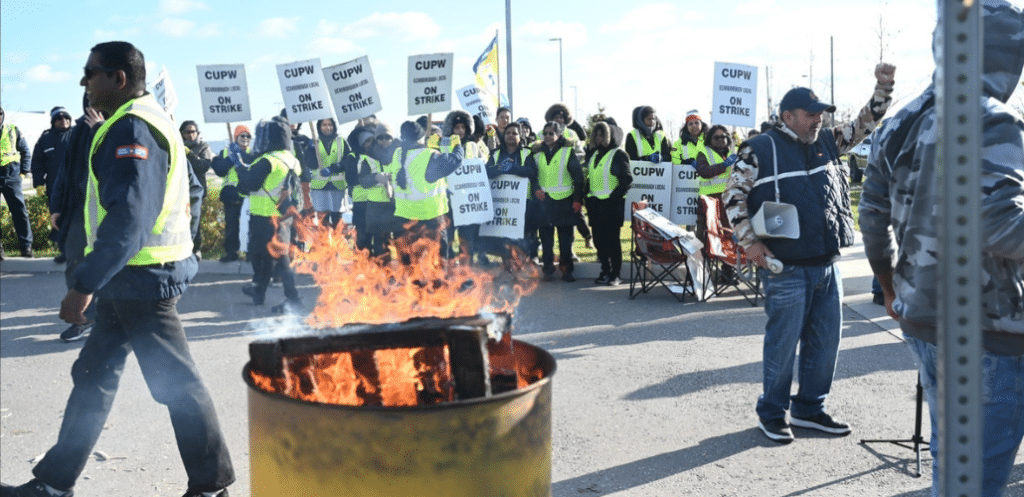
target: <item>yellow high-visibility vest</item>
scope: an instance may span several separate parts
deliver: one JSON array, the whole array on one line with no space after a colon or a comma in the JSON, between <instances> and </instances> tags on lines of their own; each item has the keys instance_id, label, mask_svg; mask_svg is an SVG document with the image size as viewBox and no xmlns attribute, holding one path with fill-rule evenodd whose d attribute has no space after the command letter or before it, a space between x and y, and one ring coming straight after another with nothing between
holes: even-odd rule
<instances>
[{"instance_id":1,"label":"yellow high-visibility vest","mask_svg":"<svg viewBox=\"0 0 1024 497\"><path fill-rule=\"evenodd\" d=\"M612 192L618 186L619 182L618 178L610 173L611 166L613 158L616 154L616 150L612 149L605 153L604 157L598 162L595 155L591 157L587 167L590 192L588 196L595 197L602 200L610 197Z\"/></svg>"},{"instance_id":2,"label":"yellow high-visibility vest","mask_svg":"<svg viewBox=\"0 0 1024 497\"><path fill-rule=\"evenodd\" d=\"M573 185L571 176L568 171L569 155L572 151L570 147L562 146L552 158L552 162L549 163L546 154L542 153L535 154L535 158L538 168L538 181L540 188L546 192L553 200L560 200L571 196L573 192Z\"/></svg>"},{"instance_id":3,"label":"yellow high-visibility vest","mask_svg":"<svg viewBox=\"0 0 1024 497\"><path fill-rule=\"evenodd\" d=\"M448 213L447 184L446 178L441 178L432 183L427 182L425 175L434 151L428 148L420 148L407 152L403 166L406 171L406 187L395 185L395 216L411 220L430 220ZM395 150L394 161L401 161L402 147Z\"/></svg>"},{"instance_id":4,"label":"yellow high-visibility vest","mask_svg":"<svg viewBox=\"0 0 1024 497\"><path fill-rule=\"evenodd\" d=\"M99 129L93 139L89 155L88 177L84 217L87 240L85 254L91 253L97 237L98 229L107 213L100 202L99 193L99 181L93 167L93 158L113 124L129 115L136 116L148 124L155 132L154 136L158 142L167 146L169 153L169 166L165 191L160 212L141 250L129 259L128 266L142 266L167 263L182 260L191 255L193 244L190 227L190 219L188 167L184 144L174 124L152 95L147 94L124 103Z\"/></svg>"},{"instance_id":5,"label":"yellow high-visibility vest","mask_svg":"<svg viewBox=\"0 0 1024 497\"><path fill-rule=\"evenodd\" d=\"M260 189L250 193L250 214L268 217L275 217L280 214L277 207L283 187L289 171L293 172L298 176L301 172L301 166L298 160L291 152L283 150L267 152L253 163L265 158L271 165L271 171L265 179Z\"/></svg>"}]
</instances>

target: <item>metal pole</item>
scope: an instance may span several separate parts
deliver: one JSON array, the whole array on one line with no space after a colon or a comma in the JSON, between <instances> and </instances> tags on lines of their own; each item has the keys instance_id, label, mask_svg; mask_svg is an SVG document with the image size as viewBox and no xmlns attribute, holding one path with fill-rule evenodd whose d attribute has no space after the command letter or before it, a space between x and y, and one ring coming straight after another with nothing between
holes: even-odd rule
<instances>
[{"instance_id":1,"label":"metal pole","mask_svg":"<svg viewBox=\"0 0 1024 497\"><path fill-rule=\"evenodd\" d=\"M981 496L983 455L982 379L980 254L980 158L982 129L980 104L982 63L980 2L964 2L960 0L942 0L940 4L941 59L937 78L938 146L936 168L938 195L941 200L938 240L939 311L937 316L939 427L939 488L941 496Z\"/></svg>"},{"instance_id":2,"label":"metal pole","mask_svg":"<svg viewBox=\"0 0 1024 497\"><path fill-rule=\"evenodd\" d=\"M496 73L497 82L496 80L497 92L496 98L497 100L497 104L495 108L501 107L501 102L500 95L501 97L500 57L500 49L496 46L495 50L496 50ZM495 37L496 45L499 33L496 28Z\"/></svg>"},{"instance_id":3,"label":"metal pole","mask_svg":"<svg viewBox=\"0 0 1024 497\"><path fill-rule=\"evenodd\" d=\"M514 110L513 101L513 89L512 66L512 53L511 4L511 0L506 0L506 44L507 84L507 92L509 108ZM499 95L499 105L500 103L500 93Z\"/></svg>"},{"instance_id":4,"label":"metal pole","mask_svg":"<svg viewBox=\"0 0 1024 497\"><path fill-rule=\"evenodd\" d=\"M559 66L560 96L559 101L564 103L563 80L563 74L562 51L562 38L552 38L548 41L558 41L559 47Z\"/></svg>"},{"instance_id":5,"label":"metal pole","mask_svg":"<svg viewBox=\"0 0 1024 497\"><path fill-rule=\"evenodd\" d=\"M834 84L834 37L830 35L830 87L831 93L830 102L834 105L835 101ZM830 116L829 122L831 126L835 126L835 116L833 112Z\"/></svg>"}]
</instances>

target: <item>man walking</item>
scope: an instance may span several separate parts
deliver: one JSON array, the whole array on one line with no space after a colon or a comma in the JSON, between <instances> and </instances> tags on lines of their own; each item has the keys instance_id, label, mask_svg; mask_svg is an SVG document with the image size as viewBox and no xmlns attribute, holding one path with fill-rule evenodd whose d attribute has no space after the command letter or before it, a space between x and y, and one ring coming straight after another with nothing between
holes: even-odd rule
<instances>
[{"instance_id":1,"label":"man walking","mask_svg":"<svg viewBox=\"0 0 1024 497\"><path fill-rule=\"evenodd\" d=\"M234 481L233 468L212 402L193 361L176 308L178 300L198 270L190 230L188 166L183 143L168 115L145 89L145 62L142 53L128 42L106 42L92 48L81 83L86 89L90 106L111 115L97 131L90 152L85 208L87 247L75 274L78 280L62 301L60 317L71 324L87 322L83 313L95 294L100 296L95 325L72 368L73 388L66 407L57 441L33 470L34 479L18 487L2 486L0 497L47 497L72 495L72 490L104 428L128 354L133 350L153 398L167 407L188 478L186 497L229 495L225 487Z\"/></svg>"},{"instance_id":2,"label":"man walking","mask_svg":"<svg viewBox=\"0 0 1024 497\"><path fill-rule=\"evenodd\" d=\"M835 112L835 106L821 102L810 89L798 87L787 92L779 106L780 119L773 129L744 143L723 197L731 224L748 257L761 267L767 267L766 257L775 257L785 265L781 272L768 274L765 280L765 310L768 317L763 347L763 392L757 403L758 425L769 439L782 443L793 442L792 425L838 435L849 435L851 428L824 412L824 402L831 388L838 355L842 323L842 284L838 266L841 248L853 244L853 223L846 170L839 158L872 131L891 103L895 67L882 63L875 68L876 85L871 99L854 121L829 129L821 129L823 112ZM753 231L750 219L766 201L778 201L795 205L799 220L799 239L759 238ZM799 343L800 356L798 393L790 398L794 361ZM791 422L785 416L792 406Z\"/></svg>"}]
</instances>

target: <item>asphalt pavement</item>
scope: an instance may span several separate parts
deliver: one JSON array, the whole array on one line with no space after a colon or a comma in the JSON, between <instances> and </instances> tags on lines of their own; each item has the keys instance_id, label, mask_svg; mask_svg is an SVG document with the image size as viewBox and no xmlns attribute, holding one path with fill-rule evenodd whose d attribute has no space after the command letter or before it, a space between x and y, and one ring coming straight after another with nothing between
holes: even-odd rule
<instances>
[{"instance_id":1,"label":"asphalt pavement","mask_svg":"<svg viewBox=\"0 0 1024 497\"><path fill-rule=\"evenodd\" d=\"M762 307L753 307L734 291L707 301L679 303L662 288L629 300L628 286L600 287L591 284L598 270L593 264L580 264L578 281L542 283L515 312L514 337L544 348L555 356L558 368L553 380L552 496L926 496L931 482L931 456L923 453L923 477L916 478L914 451L889 443L860 444L861 439L906 439L913 435L916 369L895 324L870 298L870 272L859 244L846 250L840 265L845 288L843 344L828 411L853 425L853 435L836 437L795 428L796 442L785 446L769 441L758 429L754 406L761 387L761 343L766 319ZM58 319L59 303L65 292L62 266L47 259L8 258L0 266L0 474L6 483L21 483L31 478L31 466L55 441L71 385L70 368L83 342L62 343L57 335L67 326ZM202 262L200 275L178 304L194 357L212 395L234 460L238 481L229 488L234 496L250 495L247 390L240 373L248 358L247 344L277 324L268 307L284 297L279 287L269 289L266 307L255 307L239 290L252 274L245 263ZM133 357L127 366L106 428L75 490L76 496L180 496L185 490L186 477L177 452L166 410L151 398ZM1024 495L1024 457L1018 456L1008 495ZM318 293L310 278L302 275L300 293L310 306ZM924 438L930 436L925 405Z\"/></svg>"}]
</instances>

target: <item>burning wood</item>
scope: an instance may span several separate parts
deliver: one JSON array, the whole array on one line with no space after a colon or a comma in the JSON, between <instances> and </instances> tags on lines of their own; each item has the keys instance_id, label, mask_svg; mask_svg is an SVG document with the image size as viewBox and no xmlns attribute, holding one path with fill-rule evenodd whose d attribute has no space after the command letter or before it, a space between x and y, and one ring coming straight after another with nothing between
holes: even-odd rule
<instances>
[{"instance_id":1,"label":"burning wood","mask_svg":"<svg viewBox=\"0 0 1024 497\"><path fill-rule=\"evenodd\" d=\"M397 324L347 326L330 333L273 340L261 340L250 343L250 373L253 383L263 390L307 401L331 404L373 406L403 406L426 405L489 396L493 393L492 384L497 384L497 393L523 386L542 377L527 371L527 376L520 377L511 348L509 315L490 315L470 318L446 319L419 319Z\"/></svg>"}]
</instances>

